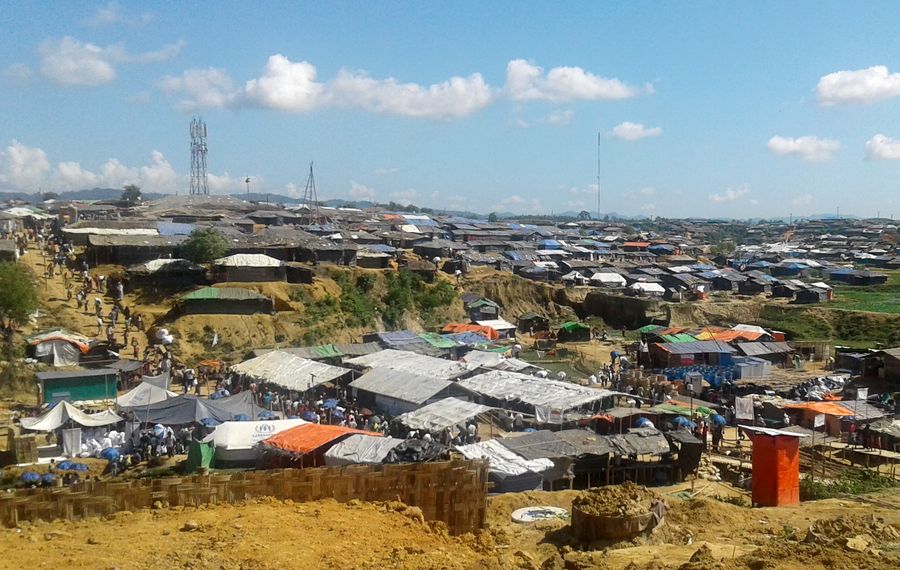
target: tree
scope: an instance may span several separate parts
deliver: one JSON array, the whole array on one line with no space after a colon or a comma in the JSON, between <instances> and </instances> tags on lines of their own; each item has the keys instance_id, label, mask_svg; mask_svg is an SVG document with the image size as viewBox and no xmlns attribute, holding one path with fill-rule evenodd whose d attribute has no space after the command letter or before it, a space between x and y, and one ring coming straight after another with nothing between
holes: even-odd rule
<instances>
[{"instance_id":1,"label":"tree","mask_svg":"<svg viewBox=\"0 0 900 570\"><path fill-rule=\"evenodd\" d=\"M229 247L229 243L226 237L219 231L213 228L205 228L193 231L188 239L182 247L182 252L186 258L197 263L208 263L225 255Z\"/></svg>"},{"instance_id":2,"label":"tree","mask_svg":"<svg viewBox=\"0 0 900 570\"><path fill-rule=\"evenodd\" d=\"M580 220L590 220L591 216L590 212L586 210L583 210L579 212L578 217Z\"/></svg>"},{"instance_id":3,"label":"tree","mask_svg":"<svg viewBox=\"0 0 900 570\"><path fill-rule=\"evenodd\" d=\"M40 197L42 201L55 200L59 198L58 194L54 192L43 192Z\"/></svg>"},{"instance_id":4,"label":"tree","mask_svg":"<svg viewBox=\"0 0 900 570\"><path fill-rule=\"evenodd\" d=\"M491 212L488 217L488 221L492 223L494 223L498 221L498 216L495 212Z\"/></svg>"},{"instance_id":5,"label":"tree","mask_svg":"<svg viewBox=\"0 0 900 570\"><path fill-rule=\"evenodd\" d=\"M8 330L12 328L14 324L25 322L38 306L37 293L33 275L26 267L12 262L0 262L0 324L3 328Z\"/></svg>"},{"instance_id":6,"label":"tree","mask_svg":"<svg viewBox=\"0 0 900 570\"><path fill-rule=\"evenodd\" d=\"M132 204L139 202L142 198L140 188L136 185L135 184L124 185L121 200Z\"/></svg>"}]
</instances>

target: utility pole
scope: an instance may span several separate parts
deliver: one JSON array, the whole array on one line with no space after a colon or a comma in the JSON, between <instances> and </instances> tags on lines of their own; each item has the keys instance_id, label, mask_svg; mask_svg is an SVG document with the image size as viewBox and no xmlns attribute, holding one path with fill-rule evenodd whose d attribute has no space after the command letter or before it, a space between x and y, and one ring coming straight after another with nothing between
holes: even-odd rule
<instances>
[{"instance_id":1,"label":"utility pole","mask_svg":"<svg viewBox=\"0 0 900 570\"><path fill-rule=\"evenodd\" d=\"M251 178L246 176L245 181L247 189L247 194L249 199L250 192L250 188Z\"/></svg>"},{"instance_id":2,"label":"utility pole","mask_svg":"<svg viewBox=\"0 0 900 570\"><path fill-rule=\"evenodd\" d=\"M597 139L597 210L598 222L601 218L601 193L600 186L601 164L601 134L598 130Z\"/></svg>"}]
</instances>

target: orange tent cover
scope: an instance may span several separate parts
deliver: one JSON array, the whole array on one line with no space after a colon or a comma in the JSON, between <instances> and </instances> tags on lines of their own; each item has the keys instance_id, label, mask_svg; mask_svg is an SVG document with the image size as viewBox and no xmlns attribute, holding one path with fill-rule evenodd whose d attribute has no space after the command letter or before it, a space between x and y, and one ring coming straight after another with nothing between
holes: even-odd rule
<instances>
[{"instance_id":1,"label":"orange tent cover","mask_svg":"<svg viewBox=\"0 0 900 570\"><path fill-rule=\"evenodd\" d=\"M450 323L443 327L442 332L446 334L454 333L473 332L482 334L490 340L495 340L499 339L499 333L491 327L473 324Z\"/></svg>"},{"instance_id":2,"label":"orange tent cover","mask_svg":"<svg viewBox=\"0 0 900 570\"><path fill-rule=\"evenodd\" d=\"M841 417L852 416L853 412L845 407L833 401L821 401L819 402L808 402L784 405L786 408L811 410L817 413Z\"/></svg>"},{"instance_id":3,"label":"orange tent cover","mask_svg":"<svg viewBox=\"0 0 900 570\"><path fill-rule=\"evenodd\" d=\"M332 425L308 423L281 432L261 442L261 446L277 449L291 454L304 455L313 452L323 446L347 435L358 434L380 437L380 433L373 432Z\"/></svg>"}]
</instances>

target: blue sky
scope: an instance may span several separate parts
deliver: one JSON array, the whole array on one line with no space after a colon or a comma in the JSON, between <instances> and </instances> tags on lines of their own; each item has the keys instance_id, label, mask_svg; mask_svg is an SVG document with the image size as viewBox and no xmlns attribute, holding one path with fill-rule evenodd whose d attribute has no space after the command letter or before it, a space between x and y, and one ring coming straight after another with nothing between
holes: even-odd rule
<instances>
[{"instance_id":1,"label":"blue sky","mask_svg":"<svg viewBox=\"0 0 900 570\"><path fill-rule=\"evenodd\" d=\"M102 3L74 2L5 3L0 21L0 190L56 190L137 183L147 190L186 193L190 160L188 123L197 114L208 122L210 183L213 193L242 192L244 176L251 176L253 191L301 193L309 162L315 160L319 197L408 202L440 208L538 213L596 208L597 138L600 133L602 210L632 215L749 217L836 212L866 216L900 214L900 51L900 4L823 2L685 3L631 2L541 3L264 2Z\"/></svg>"}]
</instances>

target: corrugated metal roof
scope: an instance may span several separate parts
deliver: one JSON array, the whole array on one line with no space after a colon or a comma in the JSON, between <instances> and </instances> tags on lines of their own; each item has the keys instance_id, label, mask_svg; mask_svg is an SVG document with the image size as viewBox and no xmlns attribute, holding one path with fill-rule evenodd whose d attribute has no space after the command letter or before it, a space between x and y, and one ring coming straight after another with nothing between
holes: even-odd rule
<instances>
[{"instance_id":1,"label":"corrugated metal roof","mask_svg":"<svg viewBox=\"0 0 900 570\"><path fill-rule=\"evenodd\" d=\"M654 345L667 352L674 354L720 353L732 353L736 350L726 343L718 341L697 341L695 342L671 343L654 343Z\"/></svg>"},{"instance_id":2,"label":"corrugated metal roof","mask_svg":"<svg viewBox=\"0 0 900 570\"><path fill-rule=\"evenodd\" d=\"M456 378L468 372L471 368L461 363L400 350L387 349L379 352L345 360L345 364L375 369L382 368L398 371L403 371L447 380Z\"/></svg>"},{"instance_id":3,"label":"corrugated metal roof","mask_svg":"<svg viewBox=\"0 0 900 570\"><path fill-rule=\"evenodd\" d=\"M305 391L318 385L334 380L351 372L347 369L326 364L303 358L281 351L276 350L238 364L231 367L232 371L242 374L292 390Z\"/></svg>"}]
</instances>

